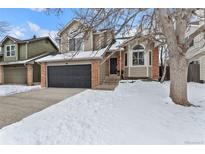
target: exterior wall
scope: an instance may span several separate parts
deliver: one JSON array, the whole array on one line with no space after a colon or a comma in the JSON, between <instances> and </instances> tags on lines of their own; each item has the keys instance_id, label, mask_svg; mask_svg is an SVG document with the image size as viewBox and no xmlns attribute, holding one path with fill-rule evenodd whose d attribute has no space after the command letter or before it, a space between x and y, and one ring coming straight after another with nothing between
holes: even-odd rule
<instances>
[{"instance_id":1,"label":"exterior wall","mask_svg":"<svg viewBox=\"0 0 205 154\"><path fill-rule=\"evenodd\" d=\"M32 64L28 64L27 67L27 84L28 86L32 86L33 84L33 65Z\"/></svg>"},{"instance_id":2,"label":"exterior wall","mask_svg":"<svg viewBox=\"0 0 205 154\"><path fill-rule=\"evenodd\" d=\"M70 33L76 29L79 28L79 22L75 21L73 22L64 30L60 36L61 39L60 44L60 52L69 52L69 43ZM83 37L83 41L84 51L89 51L93 50L93 33L94 32L90 31L86 33L85 36L78 34L80 35L75 37Z\"/></svg>"},{"instance_id":3,"label":"exterior wall","mask_svg":"<svg viewBox=\"0 0 205 154\"><path fill-rule=\"evenodd\" d=\"M1 64L0 67L0 84L4 84L4 68Z\"/></svg>"},{"instance_id":4,"label":"exterior wall","mask_svg":"<svg viewBox=\"0 0 205 154\"><path fill-rule=\"evenodd\" d=\"M110 41L114 38L114 35L112 30L104 30L106 31L94 33L93 36L93 46L94 50L98 50L107 46Z\"/></svg>"},{"instance_id":5,"label":"exterior wall","mask_svg":"<svg viewBox=\"0 0 205 154\"><path fill-rule=\"evenodd\" d=\"M120 71L120 60L121 62L121 70L124 70L124 64L125 66L124 61L124 54L125 53L121 52L121 60L120 57L120 52L121 51L117 52L117 71Z\"/></svg>"},{"instance_id":6,"label":"exterior wall","mask_svg":"<svg viewBox=\"0 0 205 154\"><path fill-rule=\"evenodd\" d=\"M205 82L205 56L204 56L200 58L200 80L204 80Z\"/></svg>"},{"instance_id":7,"label":"exterior wall","mask_svg":"<svg viewBox=\"0 0 205 154\"><path fill-rule=\"evenodd\" d=\"M26 43L24 44L20 44L19 47L19 60L26 60L27 58L26 47Z\"/></svg>"},{"instance_id":8,"label":"exterior wall","mask_svg":"<svg viewBox=\"0 0 205 154\"><path fill-rule=\"evenodd\" d=\"M30 42L28 45L28 59L42 54L44 53L53 52L57 51L50 42L49 40L38 40L40 41Z\"/></svg>"},{"instance_id":9,"label":"exterior wall","mask_svg":"<svg viewBox=\"0 0 205 154\"><path fill-rule=\"evenodd\" d=\"M158 51L158 47L156 47L153 49L152 56L152 74L151 72L152 76L151 75L152 79L157 80L158 80L159 76L159 58Z\"/></svg>"},{"instance_id":10,"label":"exterior wall","mask_svg":"<svg viewBox=\"0 0 205 154\"><path fill-rule=\"evenodd\" d=\"M46 83L47 76L46 67L46 63L41 63L41 87L46 87L47 86Z\"/></svg>"}]
</instances>

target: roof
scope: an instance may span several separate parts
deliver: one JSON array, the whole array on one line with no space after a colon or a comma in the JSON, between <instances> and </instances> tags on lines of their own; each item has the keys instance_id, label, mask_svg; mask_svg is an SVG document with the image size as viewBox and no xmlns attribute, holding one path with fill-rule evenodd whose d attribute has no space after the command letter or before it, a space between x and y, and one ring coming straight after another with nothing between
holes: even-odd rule
<instances>
[{"instance_id":1,"label":"roof","mask_svg":"<svg viewBox=\"0 0 205 154\"><path fill-rule=\"evenodd\" d=\"M55 43L53 39L48 36L34 38L22 40L15 38L11 36L7 36L9 35L5 36L3 40L2 40L0 44L1 46L3 42L8 38L12 40L17 43L28 43L37 41L47 39L51 42L54 47L58 50L58 47L56 43Z\"/></svg>"},{"instance_id":2,"label":"roof","mask_svg":"<svg viewBox=\"0 0 205 154\"><path fill-rule=\"evenodd\" d=\"M115 43L113 43L109 49L108 53L109 52L113 52L111 51L116 50L120 49L120 46L127 40L129 39L125 38L117 38L116 40L115 38Z\"/></svg>"},{"instance_id":3,"label":"roof","mask_svg":"<svg viewBox=\"0 0 205 154\"><path fill-rule=\"evenodd\" d=\"M59 35L68 27L72 24L72 23L78 21L76 22L80 22L80 19L74 19L70 21L58 32L58 36Z\"/></svg>"},{"instance_id":4,"label":"roof","mask_svg":"<svg viewBox=\"0 0 205 154\"><path fill-rule=\"evenodd\" d=\"M37 59L41 58L48 55L49 54L51 53L45 53L40 55L39 55L35 57L25 60L20 61L6 62L0 62L0 65L9 65L22 64L26 65L27 64L31 62L33 62Z\"/></svg>"},{"instance_id":5,"label":"roof","mask_svg":"<svg viewBox=\"0 0 205 154\"><path fill-rule=\"evenodd\" d=\"M80 51L72 52L62 53L54 55L49 55L40 59L36 60L36 62L56 62L60 61L75 60L85 60L98 59L102 59L104 55L108 48L108 46L104 48L99 50L93 51Z\"/></svg>"}]
</instances>

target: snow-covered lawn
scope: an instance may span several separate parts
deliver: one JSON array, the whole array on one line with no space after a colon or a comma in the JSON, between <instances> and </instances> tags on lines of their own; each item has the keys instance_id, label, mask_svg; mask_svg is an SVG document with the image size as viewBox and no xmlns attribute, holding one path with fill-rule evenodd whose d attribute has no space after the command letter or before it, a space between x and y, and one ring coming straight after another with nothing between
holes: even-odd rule
<instances>
[{"instance_id":1,"label":"snow-covered lawn","mask_svg":"<svg viewBox=\"0 0 205 154\"><path fill-rule=\"evenodd\" d=\"M19 122L4 128L0 130L0 143L3 144L205 144L205 84L189 83L188 90L190 100L193 104L202 106L200 107L184 107L173 104L168 96L169 86L168 82L162 84L155 82L145 82L139 80L133 83L124 80L114 91L103 91L87 90L77 95L67 99L58 104L54 105Z\"/></svg>"},{"instance_id":2,"label":"snow-covered lawn","mask_svg":"<svg viewBox=\"0 0 205 154\"><path fill-rule=\"evenodd\" d=\"M19 93L25 92L37 89L40 89L40 86L32 86L16 85L0 85L0 96L6 96L14 94Z\"/></svg>"}]
</instances>

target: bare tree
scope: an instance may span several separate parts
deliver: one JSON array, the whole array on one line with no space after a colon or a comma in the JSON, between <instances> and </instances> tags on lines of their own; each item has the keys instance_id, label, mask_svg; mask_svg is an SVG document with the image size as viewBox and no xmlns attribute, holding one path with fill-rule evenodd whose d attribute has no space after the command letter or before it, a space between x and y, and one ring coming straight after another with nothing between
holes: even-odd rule
<instances>
[{"instance_id":1,"label":"bare tree","mask_svg":"<svg viewBox=\"0 0 205 154\"><path fill-rule=\"evenodd\" d=\"M0 21L0 36L4 35L5 33L9 31L9 24L8 23L4 21Z\"/></svg>"},{"instance_id":2,"label":"bare tree","mask_svg":"<svg viewBox=\"0 0 205 154\"><path fill-rule=\"evenodd\" d=\"M133 33L133 28L135 31L133 38L143 34L143 37L151 39L157 42L161 45L167 44L169 60L170 70L170 96L175 103L180 105L187 106L191 106L191 104L187 98L187 80L188 64L189 62L185 55L187 52L193 39L201 33L205 31L205 25L201 25L198 29L188 36L186 34L190 27L193 21L204 17L204 15L199 14L196 12L204 9L187 9L183 8L169 9L164 8L162 9L142 9L138 8L134 9L108 8L100 8L96 9L79 9L76 12L76 16L89 28L101 29L102 28L111 28L115 30L115 35L125 35L131 32ZM55 11L59 12L60 8Z\"/></svg>"}]
</instances>

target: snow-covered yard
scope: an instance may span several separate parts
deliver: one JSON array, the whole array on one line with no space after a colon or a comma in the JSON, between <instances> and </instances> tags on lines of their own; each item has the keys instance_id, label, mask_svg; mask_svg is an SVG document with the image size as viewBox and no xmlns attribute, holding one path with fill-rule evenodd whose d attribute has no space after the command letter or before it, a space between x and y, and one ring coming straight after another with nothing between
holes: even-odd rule
<instances>
[{"instance_id":1,"label":"snow-covered yard","mask_svg":"<svg viewBox=\"0 0 205 154\"><path fill-rule=\"evenodd\" d=\"M0 85L0 96L6 96L18 93L25 92L37 89L40 89L40 86L32 86L16 85Z\"/></svg>"},{"instance_id":2,"label":"snow-covered yard","mask_svg":"<svg viewBox=\"0 0 205 154\"><path fill-rule=\"evenodd\" d=\"M122 81L116 89L115 91L99 91L89 90L67 99L58 104L54 105L19 122L4 128L0 130L0 143L3 144L205 144L205 84L189 83L188 90L189 98L192 103L202 107L184 107L173 104L168 96L169 86L168 82L162 84L155 82L145 82L137 80L136 82Z\"/></svg>"}]
</instances>

